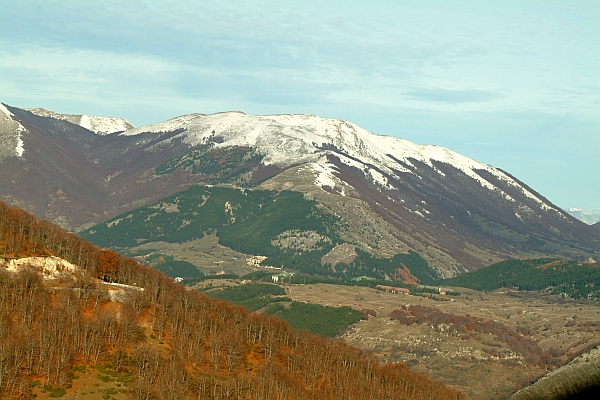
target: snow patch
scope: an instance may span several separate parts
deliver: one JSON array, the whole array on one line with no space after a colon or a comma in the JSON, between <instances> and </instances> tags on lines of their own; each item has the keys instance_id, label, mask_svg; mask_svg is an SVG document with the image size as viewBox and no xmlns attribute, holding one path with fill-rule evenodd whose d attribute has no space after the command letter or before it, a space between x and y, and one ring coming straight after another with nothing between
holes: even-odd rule
<instances>
[{"instance_id":1,"label":"snow patch","mask_svg":"<svg viewBox=\"0 0 600 400\"><path fill-rule=\"evenodd\" d=\"M521 221L524 221L522 217L517 213L513 214Z\"/></svg>"},{"instance_id":2,"label":"snow patch","mask_svg":"<svg viewBox=\"0 0 600 400\"><path fill-rule=\"evenodd\" d=\"M320 187L327 186L334 188L339 183L339 179L334 175L335 170L335 166L331 164L327 163L322 164L320 163L314 163L311 167L312 172L315 176L315 184Z\"/></svg>"},{"instance_id":3,"label":"snow patch","mask_svg":"<svg viewBox=\"0 0 600 400\"><path fill-rule=\"evenodd\" d=\"M79 125L86 129L91 130L90 118L86 115L82 115L80 120Z\"/></svg>"},{"instance_id":4,"label":"snow patch","mask_svg":"<svg viewBox=\"0 0 600 400\"><path fill-rule=\"evenodd\" d=\"M407 210L414 214L415 214L423 218L425 218L425 216L419 211L417 210L413 210L409 209Z\"/></svg>"},{"instance_id":5,"label":"snow patch","mask_svg":"<svg viewBox=\"0 0 600 400\"><path fill-rule=\"evenodd\" d=\"M2 120L1 125L3 129L1 134L0 141L4 143L8 152L9 156L15 155L21 159L25 151L24 147L24 143L22 139L22 134L27 131L20 123L13 118L14 116L4 105L0 103L0 116ZM10 155L10 146L14 145L14 153Z\"/></svg>"},{"instance_id":6,"label":"snow patch","mask_svg":"<svg viewBox=\"0 0 600 400\"><path fill-rule=\"evenodd\" d=\"M17 145L15 149L15 150L17 157L22 158L24 151L24 144L21 138L20 133L19 136L17 139Z\"/></svg>"},{"instance_id":7,"label":"snow patch","mask_svg":"<svg viewBox=\"0 0 600 400\"><path fill-rule=\"evenodd\" d=\"M4 113L5 114L9 117L13 117L14 116L4 105L0 103L0 112Z\"/></svg>"},{"instance_id":8,"label":"snow patch","mask_svg":"<svg viewBox=\"0 0 600 400\"><path fill-rule=\"evenodd\" d=\"M378 171L374 169L368 169L367 171L374 181L383 187L387 188L388 189L394 189L392 185L390 185L387 178L382 174Z\"/></svg>"},{"instance_id":9,"label":"snow patch","mask_svg":"<svg viewBox=\"0 0 600 400\"><path fill-rule=\"evenodd\" d=\"M507 200L512 202L516 202L514 198L513 198L509 195L503 191L502 190L500 191L502 196L503 197Z\"/></svg>"}]
</instances>

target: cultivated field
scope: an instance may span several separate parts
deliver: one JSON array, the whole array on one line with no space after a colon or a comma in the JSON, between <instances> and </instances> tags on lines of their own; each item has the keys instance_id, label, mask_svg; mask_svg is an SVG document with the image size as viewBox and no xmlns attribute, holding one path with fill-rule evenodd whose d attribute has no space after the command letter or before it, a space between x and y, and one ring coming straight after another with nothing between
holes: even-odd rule
<instances>
[{"instance_id":1,"label":"cultivated field","mask_svg":"<svg viewBox=\"0 0 600 400\"><path fill-rule=\"evenodd\" d=\"M369 288L319 284L286 286L287 295L294 300L333 306L350 306L357 309L371 309L376 311L377 317L357 323L343 335L344 340L360 348L371 351L380 359L389 362L403 362L409 365L413 371L423 373L461 390L474 399L503 399L521 385L547 373L548 369L528 364L521 354L512 350L494 335L480 333L464 341L455 334L444 332L429 325L403 325L389 318L390 312L403 306L416 305L434 307L444 312L462 316L467 315L501 323L512 329L527 327L536 343L544 350L553 347L562 350L577 351L600 341L600 333L597 326L584 326L600 321L600 303L590 301L577 301L532 293L485 293L460 288L461 296L447 298L456 300L442 302L421 297L385 293Z\"/></svg>"}]
</instances>

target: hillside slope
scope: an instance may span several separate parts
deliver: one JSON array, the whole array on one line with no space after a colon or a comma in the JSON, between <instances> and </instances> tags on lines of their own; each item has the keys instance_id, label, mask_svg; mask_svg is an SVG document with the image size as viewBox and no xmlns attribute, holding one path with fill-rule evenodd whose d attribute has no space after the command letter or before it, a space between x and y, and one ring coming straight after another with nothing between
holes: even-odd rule
<instances>
[{"instance_id":1,"label":"hillside slope","mask_svg":"<svg viewBox=\"0 0 600 400\"><path fill-rule=\"evenodd\" d=\"M306 274L345 279L367 276L375 279L408 280L425 283L437 278L437 273L415 252L399 253L389 257L374 255L361 251L358 244L343 240L341 233L345 229L344 221L315 201L305 199L301 193L290 191L273 191L216 187L194 186L186 191L174 194L154 204L125 213L81 232L81 236L100 246L123 250L159 241L174 243L184 243L203 237L208 233L216 233L221 244L245 254L266 257L260 265L289 269Z\"/></svg>"},{"instance_id":2,"label":"hillside slope","mask_svg":"<svg viewBox=\"0 0 600 400\"><path fill-rule=\"evenodd\" d=\"M119 380L122 392L133 398L190 399L266 399L376 399L391 398L438 399L462 399L461 394L423 376L413 373L403 364L382 365L372 357L340 341L333 341L293 330L288 324L263 314L248 314L245 309L186 290L165 276L109 250L102 250L52 224L38 220L19 209L0 203L0 255L3 259L16 258L25 253L35 255L55 255L81 267L80 273L44 281L33 269L14 273L0 266L0 393L3 399L29 397L37 384L50 393L67 393L75 374L84 365L103 372L97 376L105 382ZM118 287L122 294L116 297L106 285Z\"/></svg>"},{"instance_id":3,"label":"hillside slope","mask_svg":"<svg viewBox=\"0 0 600 400\"><path fill-rule=\"evenodd\" d=\"M580 356L568 364L552 372L532 385L525 388L510 396L509 400L526 400L541 399L554 400L567 399L584 400L594 398L598 393L600 389L600 348L596 348Z\"/></svg>"},{"instance_id":4,"label":"hillside slope","mask_svg":"<svg viewBox=\"0 0 600 400\"><path fill-rule=\"evenodd\" d=\"M441 281L438 284L488 291L503 288L523 290L548 291L554 294L576 298L600 299L600 269L598 264L580 264L576 262L558 259L546 258L539 259L509 260L488 266L479 270Z\"/></svg>"}]
</instances>

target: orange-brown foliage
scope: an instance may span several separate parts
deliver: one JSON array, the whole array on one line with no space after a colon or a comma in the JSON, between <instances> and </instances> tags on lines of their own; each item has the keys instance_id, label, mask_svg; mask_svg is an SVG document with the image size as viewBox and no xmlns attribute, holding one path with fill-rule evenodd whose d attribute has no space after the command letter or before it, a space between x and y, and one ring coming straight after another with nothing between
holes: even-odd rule
<instances>
[{"instance_id":1,"label":"orange-brown foliage","mask_svg":"<svg viewBox=\"0 0 600 400\"><path fill-rule=\"evenodd\" d=\"M402 268L397 268L396 273L396 280L400 280L407 284L417 285L419 283L419 279L414 276L411 272L409 268L402 264Z\"/></svg>"},{"instance_id":2,"label":"orange-brown foliage","mask_svg":"<svg viewBox=\"0 0 600 400\"><path fill-rule=\"evenodd\" d=\"M63 281L60 288L53 288L43 282L37 274L27 269L14 275L0 269L0 395L4 398L25 395L29 392L28 380L34 376L53 386L66 386L70 379L69 373L73 365L106 363L111 355L113 368L132 370L136 379L129 392L133 398L212 399L400 399L463 399L460 393L422 375L414 374L403 364L382 365L371 356L341 341L330 340L293 330L287 323L263 314L248 314L245 309L189 291L158 272L108 250L102 250L51 224L37 220L21 210L0 203L0 251L0 255L43 254L50 252L82 266L92 275L104 280L142 287L144 291L130 290L121 305L109 303L107 291L85 279Z\"/></svg>"}]
</instances>

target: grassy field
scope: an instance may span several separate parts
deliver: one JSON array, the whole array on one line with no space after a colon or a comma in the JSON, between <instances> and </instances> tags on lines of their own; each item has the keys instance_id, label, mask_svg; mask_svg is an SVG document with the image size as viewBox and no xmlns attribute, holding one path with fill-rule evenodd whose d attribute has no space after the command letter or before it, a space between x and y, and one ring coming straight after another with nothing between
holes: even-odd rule
<instances>
[{"instance_id":1,"label":"grassy field","mask_svg":"<svg viewBox=\"0 0 600 400\"><path fill-rule=\"evenodd\" d=\"M513 329L527 327L538 345L544 349L554 347L576 351L600 340L600 334L595 328L585 327L586 322L593 323L600 320L600 303L591 301L578 301L531 293L480 292L468 289L456 289L463 294L452 301L441 302L421 297L386 293L363 287L354 287L320 284L307 285L290 285L286 287L286 295L296 301L333 306L348 306L358 309L371 309L376 311L378 317L356 323L344 336L344 340L360 348L374 352L379 359L390 362L405 362L416 372L420 372L461 390L473 399L505 399L518 387L547 373L547 369L526 364L521 355L509 349L507 345L490 334L476 334L472 339L462 340L454 335L442 333L428 325L403 325L389 318L390 311L413 304L438 308L442 312L458 315L469 315L501 323Z\"/></svg>"},{"instance_id":2,"label":"grassy field","mask_svg":"<svg viewBox=\"0 0 600 400\"><path fill-rule=\"evenodd\" d=\"M206 273L215 273L223 271L233 272L242 275L249 273L253 270L248 266L246 260L247 256L219 244L217 235L207 235L202 238L183 243L151 242L134 248L130 251L132 255L141 254L145 256L149 256L155 253L165 254L173 257L178 260L187 261L197 266L200 271ZM143 261L145 257L136 257Z\"/></svg>"}]
</instances>

